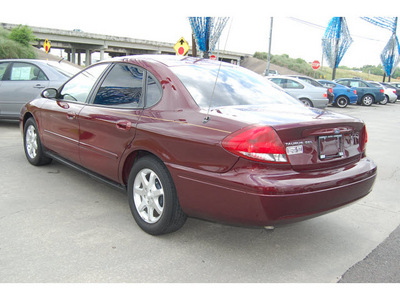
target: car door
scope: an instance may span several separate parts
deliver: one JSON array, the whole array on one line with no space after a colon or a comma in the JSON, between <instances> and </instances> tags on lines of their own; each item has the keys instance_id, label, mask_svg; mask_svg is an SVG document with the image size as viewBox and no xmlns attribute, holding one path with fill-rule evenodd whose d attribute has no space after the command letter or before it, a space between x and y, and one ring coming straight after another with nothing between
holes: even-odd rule
<instances>
[{"instance_id":1,"label":"car door","mask_svg":"<svg viewBox=\"0 0 400 300\"><path fill-rule=\"evenodd\" d=\"M8 117L15 118L19 116L22 106L28 102L38 97L41 91L49 85L49 80L43 71L37 66L31 63L23 62L11 62L7 72L3 73L2 82L0 89L0 112L3 117Z\"/></svg>"},{"instance_id":2,"label":"car door","mask_svg":"<svg viewBox=\"0 0 400 300\"><path fill-rule=\"evenodd\" d=\"M53 99L46 101L42 107L40 119L42 120L43 140L43 144L58 155L76 163L80 163L79 152L79 137L80 131L79 126L79 113L85 106L91 92L99 78L109 64L100 64L89 68L79 73L62 86L58 94L57 99Z\"/></svg>"},{"instance_id":3,"label":"car door","mask_svg":"<svg viewBox=\"0 0 400 300\"><path fill-rule=\"evenodd\" d=\"M81 164L85 167L114 181L119 181L119 164L125 150L129 147L135 135L137 123L143 111L144 103L145 70L132 64L120 63L116 63L101 82L91 100L91 104L84 107L79 114L80 122L80 154Z\"/></svg>"}]
</instances>

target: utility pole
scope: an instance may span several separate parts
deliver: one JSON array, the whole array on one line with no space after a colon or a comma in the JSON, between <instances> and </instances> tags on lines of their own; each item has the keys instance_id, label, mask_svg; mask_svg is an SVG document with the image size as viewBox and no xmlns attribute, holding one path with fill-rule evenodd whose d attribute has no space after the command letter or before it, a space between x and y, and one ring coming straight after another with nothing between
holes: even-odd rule
<instances>
[{"instance_id":1,"label":"utility pole","mask_svg":"<svg viewBox=\"0 0 400 300\"><path fill-rule=\"evenodd\" d=\"M269 48L267 60L267 68L265 72L265 75L268 76L269 74L270 67L271 53L272 36L273 22L273 17L271 17L270 29L269 40Z\"/></svg>"},{"instance_id":2,"label":"utility pole","mask_svg":"<svg viewBox=\"0 0 400 300\"><path fill-rule=\"evenodd\" d=\"M195 36L193 32L192 34L192 57L197 57L197 46Z\"/></svg>"},{"instance_id":3,"label":"utility pole","mask_svg":"<svg viewBox=\"0 0 400 300\"><path fill-rule=\"evenodd\" d=\"M340 19L337 32L336 33L335 53L335 59L334 63L332 76L332 80L334 80L336 75L336 68L338 55L339 49L339 43L341 30L342 18L341 16Z\"/></svg>"}]
</instances>

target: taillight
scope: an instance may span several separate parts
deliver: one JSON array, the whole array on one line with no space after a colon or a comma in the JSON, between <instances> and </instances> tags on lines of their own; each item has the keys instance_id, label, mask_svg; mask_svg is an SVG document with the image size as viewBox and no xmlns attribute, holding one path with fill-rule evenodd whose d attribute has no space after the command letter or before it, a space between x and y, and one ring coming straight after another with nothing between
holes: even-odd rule
<instances>
[{"instance_id":1,"label":"taillight","mask_svg":"<svg viewBox=\"0 0 400 300\"><path fill-rule=\"evenodd\" d=\"M359 140L361 152L365 152L366 148L366 145L368 141L368 136L366 126L365 124L361 132L360 142Z\"/></svg>"},{"instance_id":2,"label":"taillight","mask_svg":"<svg viewBox=\"0 0 400 300\"><path fill-rule=\"evenodd\" d=\"M357 90L353 90L353 92L356 96L357 94Z\"/></svg>"},{"instance_id":3,"label":"taillight","mask_svg":"<svg viewBox=\"0 0 400 300\"><path fill-rule=\"evenodd\" d=\"M382 89L379 90L381 91L379 92L384 93L384 90Z\"/></svg>"},{"instance_id":4,"label":"taillight","mask_svg":"<svg viewBox=\"0 0 400 300\"><path fill-rule=\"evenodd\" d=\"M288 159L286 155L285 147L274 129L268 126L250 126L233 133L225 138L222 143L223 147L230 152L245 158L256 161L278 163L288 163Z\"/></svg>"},{"instance_id":5,"label":"taillight","mask_svg":"<svg viewBox=\"0 0 400 300\"><path fill-rule=\"evenodd\" d=\"M397 95L397 91L395 90L392 91L392 92Z\"/></svg>"},{"instance_id":6,"label":"taillight","mask_svg":"<svg viewBox=\"0 0 400 300\"><path fill-rule=\"evenodd\" d=\"M324 98L328 98L327 93L324 93L323 96Z\"/></svg>"},{"instance_id":7,"label":"taillight","mask_svg":"<svg viewBox=\"0 0 400 300\"><path fill-rule=\"evenodd\" d=\"M329 93L333 94L333 90L334 89L330 88L328 90Z\"/></svg>"}]
</instances>

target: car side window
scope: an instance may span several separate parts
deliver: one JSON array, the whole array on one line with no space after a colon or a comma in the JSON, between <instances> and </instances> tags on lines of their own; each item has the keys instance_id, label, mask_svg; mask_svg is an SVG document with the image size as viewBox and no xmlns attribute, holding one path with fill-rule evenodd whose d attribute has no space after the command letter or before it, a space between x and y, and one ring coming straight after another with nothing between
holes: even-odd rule
<instances>
[{"instance_id":1,"label":"car side window","mask_svg":"<svg viewBox=\"0 0 400 300\"><path fill-rule=\"evenodd\" d=\"M9 64L10 63L6 62L4 63L0 63L0 80L2 80L5 73Z\"/></svg>"},{"instance_id":2,"label":"car side window","mask_svg":"<svg viewBox=\"0 0 400 300\"><path fill-rule=\"evenodd\" d=\"M299 83L292 80L287 80L287 88L294 89L301 89L305 87Z\"/></svg>"},{"instance_id":3,"label":"car side window","mask_svg":"<svg viewBox=\"0 0 400 300\"><path fill-rule=\"evenodd\" d=\"M160 85L153 75L149 74L148 74L147 78L146 93L146 107L149 107L154 105L161 99L162 93L162 89Z\"/></svg>"},{"instance_id":4,"label":"car side window","mask_svg":"<svg viewBox=\"0 0 400 300\"><path fill-rule=\"evenodd\" d=\"M88 96L97 80L103 72L108 65L109 64L100 64L91 67L85 70L78 74L66 83L62 88L60 92L60 99L81 102L83 103L86 102Z\"/></svg>"},{"instance_id":5,"label":"car side window","mask_svg":"<svg viewBox=\"0 0 400 300\"><path fill-rule=\"evenodd\" d=\"M32 64L28 63L15 62L17 63L13 63L10 74L10 76L9 80L14 81L25 81L38 80L42 81L44 80L48 80L48 79L42 70L38 67Z\"/></svg>"},{"instance_id":6,"label":"car side window","mask_svg":"<svg viewBox=\"0 0 400 300\"><path fill-rule=\"evenodd\" d=\"M133 108L141 107L143 102L143 86L144 70L133 65L119 63L115 64L102 83L97 93L93 103L99 105L103 105Z\"/></svg>"},{"instance_id":7,"label":"car side window","mask_svg":"<svg viewBox=\"0 0 400 300\"><path fill-rule=\"evenodd\" d=\"M350 82L349 86L352 87L356 87L354 88L360 87L360 83L357 81L350 81Z\"/></svg>"}]
</instances>

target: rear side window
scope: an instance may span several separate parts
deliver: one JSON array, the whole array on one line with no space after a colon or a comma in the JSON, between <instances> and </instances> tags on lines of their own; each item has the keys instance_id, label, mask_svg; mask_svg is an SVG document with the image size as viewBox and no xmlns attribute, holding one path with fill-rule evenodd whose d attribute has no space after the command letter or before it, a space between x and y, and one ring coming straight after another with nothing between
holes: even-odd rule
<instances>
[{"instance_id":1,"label":"rear side window","mask_svg":"<svg viewBox=\"0 0 400 300\"><path fill-rule=\"evenodd\" d=\"M154 105L160 100L162 95L162 91L161 87L158 82L154 77L154 76L148 73L147 79L146 96L146 107L149 107Z\"/></svg>"},{"instance_id":2,"label":"rear side window","mask_svg":"<svg viewBox=\"0 0 400 300\"><path fill-rule=\"evenodd\" d=\"M125 64L116 64L107 75L100 87L93 103L99 105L116 106L121 107L136 108L142 106L143 100L143 86L144 70L136 66Z\"/></svg>"},{"instance_id":3,"label":"rear side window","mask_svg":"<svg viewBox=\"0 0 400 300\"><path fill-rule=\"evenodd\" d=\"M38 81L49 80L40 68L32 64L26 63L13 63L10 74L10 78L8 78L12 81Z\"/></svg>"},{"instance_id":4,"label":"rear side window","mask_svg":"<svg viewBox=\"0 0 400 300\"><path fill-rule=\"evenodd\" d=\"M300 89L304 88L304 86L297 82L292 80L287 80L287 88L294 89Z\"/></svg>"}]
</instances>

